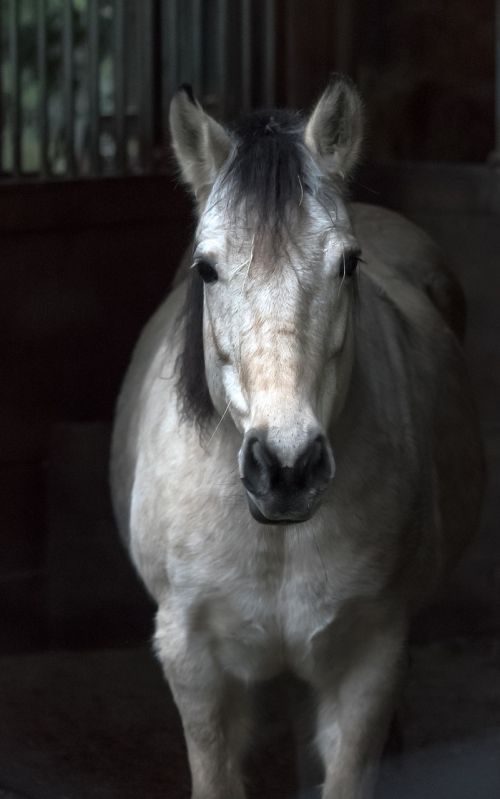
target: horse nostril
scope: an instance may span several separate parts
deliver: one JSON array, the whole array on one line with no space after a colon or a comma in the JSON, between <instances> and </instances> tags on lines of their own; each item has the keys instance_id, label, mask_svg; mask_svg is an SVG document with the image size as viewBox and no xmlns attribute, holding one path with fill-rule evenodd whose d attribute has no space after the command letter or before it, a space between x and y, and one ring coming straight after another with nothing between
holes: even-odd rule
<instances>
[{"instance_id":1,"label":"horse nostril","mask_svg":"<svg viewBox=\"0 0 500 799\"><path fill-rule=\"evenodd\" d=\"M270 452L265 443L259 436L255 435L248 439L245 447L243 460L242 479L243 484L248 491L257 496L262 496L268 493L271 487L271 482L272 472L275 466L275 459Z\"/></svg>"},{"instance_id":2,"label":"horse nostril","mask_svg":"<svg viewBox=\"0 0 500 799\"><path fill-rule=\"evenodd\" d=\"M256 498L275 497L286 498L288 503L293 496L296 500L306 492L321 493L333 476L334 464L330 447L324 435L316 433L292 465L284 465L278 454L267 439L267 431L254 429L248 435L241 452L241 480L247 491Z\"/></svg>"},{"instance_id":3,"label":"horse nostril","mask_svg":"<svg viewBox=\"0 0 500 799\"><path fill-rule=\"evenodd\" d=\"M311 443L296 464L295 469L296 479L299 479L306 486L321 486L328 482L333 476L332 459L328 443L323 435L318 435Z\"/></svg>"}]
</instances>

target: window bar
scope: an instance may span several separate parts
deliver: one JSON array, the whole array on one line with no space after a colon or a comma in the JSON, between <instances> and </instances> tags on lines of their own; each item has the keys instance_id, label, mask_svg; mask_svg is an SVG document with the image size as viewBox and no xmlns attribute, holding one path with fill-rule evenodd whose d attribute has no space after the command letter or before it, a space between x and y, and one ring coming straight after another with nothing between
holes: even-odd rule
<instances>
[{"instance_id":1,"label":"window bar","mask_svg":"<svg viewBox=\"0 0 500 799\"><path fill-rule=\"evenodd\" d=\"M145 0L138 8L139 16L140 34L139 38L140 68L140 133L142 169L146 172L151 171L153 163L153 109L152 105L153 85L153 72L152 68L153 62L152 46L153 40L153 11L152 0Z\"/></svg>"},{"instance_id":2,"label":"window bar","mask_svg":"<svg viewBox=\"0 0 500 799\"><path fill-rule=\"evenodd\" d=\"M496 126L495 137L495 151L497 162L500 163L500 0L496 0L495 15L495 107Z\"/></svg>"},{"instance_id":3,"label":"window bar","mask_svg":"<svg viewBox=\"0 0 500 799\"><path fill-rule=\"evenodd\" d=\"M162 24L163 28L162 59L162 70L164 78L163 105L163 124L164 128L163 132L165 143L169 140L169 115L170 103L173 95L178 87L179 82L178 73L178 58L177 15L178 5L177 0L163 0L162 7Z\"/></svg>"},{"instance_id":4,"label":"window bar","mask_svg":"<svg viewBox=\"0 0 500 799\"><path fill-rule=\"evenodd\" d=\"M49 174L48 151L48 124L47 111L48 103L47 80L47 33L46 0L38 0L37 28L37 60L38 82L38 111L40 166L40 176L45 179Z\"/></svg>"},{"instance_id":5,"label":"window bar","mask_svg":"<svg viewBox=\"0 0 500 799\"><path fill-rule=\"evenodd\" d=\"M276 64L276 15L275 0L266 0L265 7L265 56L264 60L265 68L265 85L264 94L266 107L272 107L275 103L275 86Z\"/></svg>"},{"instance_id":6,"label":"window bar","mask_svg":"<svg viewBox=\"0 0 500 799\"><path fill-rule=\"evenodd\" d=\"M75 157L74 116L74 70L73 49L74 45L73 16L73 5L72 0L65 0L63 14L63 86L65 129L66 173L68 177L74 177L76 172Z\"/></svg>"},{"instance_id":7,"label":"window bar","mask_svg":"<svg viewBox=\"0 0 500 799\"><path fill-rule=\"evenodd\" d=\"M337 71L348 74L352 74L353 61L352 56L352 52L354 11L354 4L353 0L337 0L335 7L335 30L336 34L334 43L336 58L336 62L335 67Z\"/></svg>"},{"instance_id":8,"label":"window bar","mask_svg":"<svg viewBox=\"0 0 500 799\"><path fill-rule=\"evenodd\" d=\"M114 40L113 44L114 50L113 57L114 79L114 100L115 122L116 152L116 168L119 174L124 174L127 168L126 129L126 94L125 71L125 23L124 0L114 0Z\"/></svg>"},{"instance_id":9,"label":"window bar","mask_svg":"<svg viewBox=\"0 0 500 799\"><path fill-rule=\"evenodd\" d=\"M202 94L202 23L201 0L192 0L191 28L192 32L192 79L195 93L199 98Z\"/></svg>"},{"instance_id":10,"label":"window bar","mask_svg":"<svg viewBox=\"0 0 500 799\"><path fill-rule=\"evenodd\" d=\"M226 89L227 65L227 47L226 34L227 28L226 24L227 16L227 0L218 0L217 7L218 16L217 19L218 58L217 73L217 87L219 103L218 102L220 116L224 118L227 105Z\"/></svg>"},{"instance_id":11,"label":"window bar","mask_svg":"<svg viewBox=\"0 0 500 799\"><path fill-rule=\"evenodd\" d=\"M20 66L19 43L19 7L18 0L11 0L9 10L9 44L11 67L11 93L10 98L12 126L12 172L14 177L19 177L21 170L21 112L20 103L21 99L20 86Z\"/></svg>"},{"instance_id":12,"label":"window bar","mask_svg":"<svg viewBox=\"0 0 500 799\"><path fill-rule=\"evenodd\" d=\"M247 112L251 109L252 95L252 25L251 0L241 0L241 65L242 77L241 79L242 93L241 101L243 110Z\"/></svg>"},{"instance_id":13,"label":"window bar","mask_svg":"<svg viewBox=\"0 0 500 799\"><path fill-rule=\"evenodd\" d=\"M88 0L87 15L87 47L88 69L88 117L90 164L90 171L93 176L98 176L100 172L100 152L99 148L100 128L99 78L99 13L98 0Z\"/></svg>"}]
</instances>

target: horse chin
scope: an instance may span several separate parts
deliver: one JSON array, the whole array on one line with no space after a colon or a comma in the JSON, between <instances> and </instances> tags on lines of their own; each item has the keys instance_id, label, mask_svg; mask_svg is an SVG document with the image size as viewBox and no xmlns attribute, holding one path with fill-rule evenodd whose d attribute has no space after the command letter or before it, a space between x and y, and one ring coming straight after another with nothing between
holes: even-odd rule
<instances>
[{"instance_id":1,"label":"horse chin","mask_svg":"<svg viewBox=\"0 0 500 799\"><path fill-rule=\"evenodd\" d=\"M299 524L310 520L318 507L315 507L302 514L295 513L285 516L274 516L272 517L266 516L258 506L254 498L247 492L247 499L250 512L254 519L261 524L272 525L286 525Z\"/></svg>"}]
</instances>

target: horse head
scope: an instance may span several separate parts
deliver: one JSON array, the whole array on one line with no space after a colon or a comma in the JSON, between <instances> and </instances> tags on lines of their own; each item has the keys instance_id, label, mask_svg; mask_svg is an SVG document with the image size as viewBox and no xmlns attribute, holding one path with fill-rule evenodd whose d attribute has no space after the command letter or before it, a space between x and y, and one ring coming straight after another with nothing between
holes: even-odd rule
<instances>
[{"instance_id":1,"label":"horse head","mask_svg":"<svg viewBox=\"0 0 500 799\"><path fill-rule=\"evenodd\" d=\"M192 292L199 295L201 341L193 343L203 351L203 374L191 378L191 387L181 380L180 390L195 392L186 398L185 407L195 408L202 380L212 408L220 418L230 416L242 438L238 462L251 513L260 523L289 523L307 520L316 511L336 469L329 434L345 404L354 357L353 310L359 248L351 225L345 197L347 182L360 150L363 123L362 105L356 90L345 78L334 78L307 119L284 111L252 114L230 131L209 117L187 87L182 87L172 99L170 117L173 145L182 176L196 197L198 214L191 273ZM194 335L187 326L185 337Z\"/></svg>"}]
</instances>

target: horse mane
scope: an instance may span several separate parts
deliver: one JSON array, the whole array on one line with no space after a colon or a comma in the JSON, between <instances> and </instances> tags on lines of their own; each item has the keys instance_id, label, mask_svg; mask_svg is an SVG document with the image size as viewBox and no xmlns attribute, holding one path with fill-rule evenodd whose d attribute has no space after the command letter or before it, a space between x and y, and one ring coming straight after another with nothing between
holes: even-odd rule
<instances>
[{"instance_id":1,"label":"horse mane","mask_svg":"<svg viewBox=\"0 0 500 799\"><path fill-rule=\"evenodd\" d=\"M214 408L208 387L206 376L203 343L203 283L196 270L189 269L184 303L180 311L177 323L182 329L182 340L181 349L176 361L177 382L176 389L180 414L183 420L195 423L201 435L205 432L214 412Z\"/></svg>"},{"instance_id":2,"label":"horse mane","mask_svg":"<svg viewBox=\"0 0 500 799\"><path fill-rule=\"evenodd\" d=\"M288 110L274 110L270 112L256 112L245 117L232 129L235 145L234 152L216 186L217 193L224 190L229 212L242 211L258 238L275 252L284 245L287 237L293 236L293 222L306 194L314 195L326 204L331 202L334 190L341 190L329 180L324 179L303 142L304 120L299 113ZM183 344L176 365L178 377L176 386L181 418L196 425L201 435L207 430L214 412L206 378L203 345L203 284L196 270L190 270L184 305L178 318L183 331Z\"/></svg>"}]
</instances>

